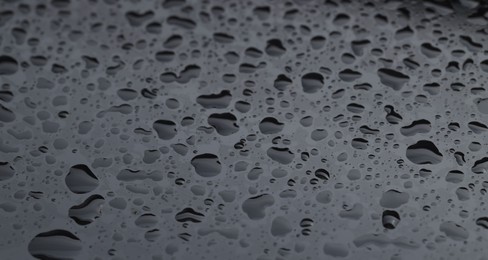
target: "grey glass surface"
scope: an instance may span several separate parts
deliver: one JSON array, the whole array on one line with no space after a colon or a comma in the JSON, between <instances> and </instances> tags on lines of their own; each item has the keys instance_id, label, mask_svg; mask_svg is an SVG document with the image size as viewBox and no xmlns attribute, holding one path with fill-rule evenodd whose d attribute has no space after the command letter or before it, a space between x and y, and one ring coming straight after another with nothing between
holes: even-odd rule
<instances>
[{"instance_id":1,"label":"grey glass surface","mask_svg":"<svg viewBox=\"0 0 488 260\"><path fill-rule=\"evenodd\" d=\"M131 1L109 0L4 0L0 2L0 260L35 259L255 259L259 260L278 259L488 259L488 210L486 204L488 162L487 147L488 95L485 90L488 74L488 2L467 0L439 1L386 1L297 0L283 1L197 0Z\"/></svg>"}]
</instances>

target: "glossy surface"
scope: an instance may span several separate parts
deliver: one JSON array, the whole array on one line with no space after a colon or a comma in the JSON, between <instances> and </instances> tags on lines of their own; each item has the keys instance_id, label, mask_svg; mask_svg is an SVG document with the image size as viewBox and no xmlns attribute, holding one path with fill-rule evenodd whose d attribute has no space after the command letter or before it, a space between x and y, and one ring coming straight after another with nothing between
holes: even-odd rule
<instances>
[{"instance_id":1,"label":"glossy surface","mask_svg":"<svg viewBox=\"0 0 488 260\"><path fill-rule=\"evenodd\" d=\"M162 1L68 0L31 1L7 0L0 4L0 259L311 259L487 259L488 213L486 202L488 165L487 146L488 95L487 6L483 1L348 1L332 0L250 1L166 0Z\"/></svg>"}]
</instances>

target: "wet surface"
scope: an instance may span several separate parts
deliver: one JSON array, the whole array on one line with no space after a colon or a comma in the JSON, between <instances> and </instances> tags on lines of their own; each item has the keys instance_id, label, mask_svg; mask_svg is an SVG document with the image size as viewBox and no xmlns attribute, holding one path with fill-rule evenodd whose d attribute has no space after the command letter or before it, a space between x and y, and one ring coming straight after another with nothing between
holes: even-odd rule
<instances>
[{"instance_id":1,"label":"wet surface","mask_svg":"<svg viewBox=\"0 0 488 260\"><path fill-rule=\"evenodd\" d=\"M0 232L0 259L298 259L488 259L488 210L485 204L488 182L487 130L488 98L485 87L488 76L487 27L488 5L482 1L343 1L337 0L245 1L216 1L166 0L159 1L73 0L28 1L8 0L0 2Z\"/></svg>"}]
</instances>

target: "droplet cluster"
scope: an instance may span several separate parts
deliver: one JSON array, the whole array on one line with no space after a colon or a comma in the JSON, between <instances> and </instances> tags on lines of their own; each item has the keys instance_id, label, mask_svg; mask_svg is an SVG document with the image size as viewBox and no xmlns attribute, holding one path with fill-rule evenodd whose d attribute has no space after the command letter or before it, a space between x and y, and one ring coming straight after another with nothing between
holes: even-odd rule
<instances>
[{"instance_id":1,"label":"droplet cluster","mask_svg":"<svg viewBox=\"0 0 488 260\"><path fill-rule=\"evenodd\" d=\"M241 1L177 0L140 1L104 0L7 0L0 3L0 259L253 259L257 260L286 259L487 259L488 213L485 196L488 188L488 94L484 85L488 82L488 2L479 0L440 1L338 0Z\"/></svg>"}]
</instances>

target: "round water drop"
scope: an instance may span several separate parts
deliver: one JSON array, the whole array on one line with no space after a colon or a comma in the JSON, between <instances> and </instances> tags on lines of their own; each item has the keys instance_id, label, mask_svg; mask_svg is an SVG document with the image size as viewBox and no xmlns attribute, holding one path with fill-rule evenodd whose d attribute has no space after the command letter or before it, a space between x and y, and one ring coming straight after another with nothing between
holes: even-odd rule
<instances>
[{"instance_id":1,"label":"round water drop","mask_svg":"<svg viewBox=\"0 0 488 260\"><path fill-rule=\"evenodd\" d=\"M58 229L38 234L29 242L28 246L28 250L31 255L37 258L42 259L74 259L79 253L82 249L82 243L80 239L69 231L63 230Z\"/></svg>"},{"instance_id":2,"label":"round water drop","mask_svg":"<svg viewBox=\"0 0 488 260\"><path fill-rule=\"evenodd\" d=\"M68 188L73 192L78 194L82 194L90 192L94 190L98 187L99 181L95 175L89 168L89 167L83 164L79 164L71 167L65 179L65 182Z\"/></svg>"},{"instance_id":3,"label":"round water drop","mask_svg":"<svg viewBox=\"0 0 488 260\"><path fill-rule=\"evenodd\" d=\"M242 209L247 215L250 219L255 220L263 219L265 216L265 209L273 205L275 201L273 196L269 194L262 194L257 196L249 198L244 201L242 205Z\"/></svg>"},{"instance_id":4,"label":"round water drop","mask_svg":"<svg viewBox=\"0 0 488 260\"><path fill-rule=\"evenodd\" d=\"M398 212L390 210L385 210L382 215L382 223L384 227L388 229L392 229L396 228L396 227L400 221L400 216L398 213Z\"/></svg>"},{"instance_id":5,"label":"round water drop","mask_svg":"<svg viewBox=\"0 0 488 260\"><path fill-rule=\"evenodd\" d=\"M196 156L192 158L191 163L194 168L196 173L201 176L204 177L213 177L219 174L221 171L222 166L220 162L218 157L216 155L208 153L204 153L206 154L201 154Z\"/></svg>"},{"instance_id":6,"label":"round water drop","mask_svg":"<svg viewBox=\"0 0 488 260\"><path fill-rule=\"evenodd\" d=\"M292 228L290 223L288 219L282 216L278 216L272 221L271 230L271 234L276 237L283 237L290 233L292 230Z\"/></svg>"},{"instance_id":7,"label":"round water drop","mask_svg":"<svg viewBox=\"0 0 488 260\"><path fill-rule=\"evenodd\" d=\"M321 74L313 72L312 73L308 73L302 76L301 81L303 91L310 94L318 92L319 90L323 88L324 84L324 78Z\"/></svg>"},{"instance_id":8,"label":"round water drop","mask_svg":"<svg viewBox=\"0 0 488 260\"><path fill-rule=\"evenodd\" d=\"M0 181L4 181L9 179L13 177L15 174L14 168L7 162L0 162Z\"/></svg>"},{"instance_id":9,"label":"round water drop","mask_svg":"<svg viewBox=\"0 0 488 260\"><path fill-rule=\"evenodd\" d=\"M16 73L18 69L18 61L10 56L2 55L0 57L0 75L11 75Z\"/></svg>"}]
</instances>

